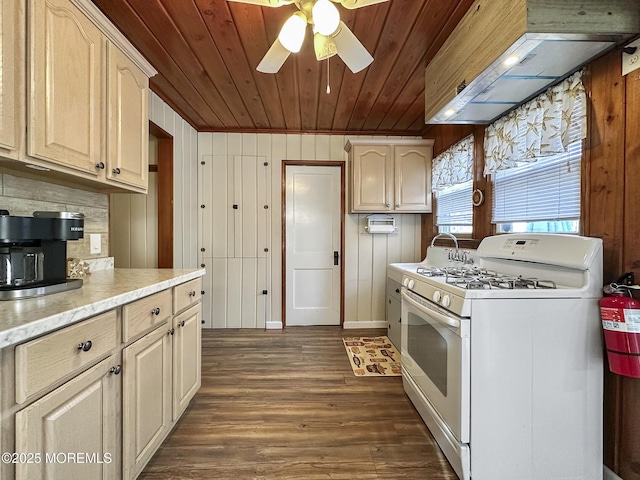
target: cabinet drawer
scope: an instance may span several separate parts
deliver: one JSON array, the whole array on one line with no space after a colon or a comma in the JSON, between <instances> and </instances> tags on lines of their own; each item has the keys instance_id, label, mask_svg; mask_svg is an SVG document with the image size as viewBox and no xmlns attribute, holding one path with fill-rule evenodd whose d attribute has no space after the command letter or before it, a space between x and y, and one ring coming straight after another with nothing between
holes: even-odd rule
<instances>
[{"instance_id":1,"label":"cabinet drawer","mask_svg":"<svg viewBox=\"0 0 640 480\"><path fill-rule=\"evenodd\" d=\"M397 300L401 300L401 293L400 295L401 284L393 280L389 279L387 281L387 294L388 298L396 298Z\"/></svg>"},{"instance_id":2,"label":"cabinet drawer","mask_svg":"<svg viewBox=\"0 0 640 480\"><path fill-rule=\"evenodd\" d=\"M166 321L172 314L172 299L170 290L166 290L150 296L149 296L134 302L123 307L123 341L126 342L130 339L141 333L152 329L156 326Z\"/></svg>"},{"instance_id":3,"label":"cabinet drawer","mask_svg":"<svg viewBox=\"0 0 640 480\"><path fill-rule=\"evenodd\" d=\"M117 346L116 331L116 311L111 311L106 313L41 337L16 347L15 354L16 394L16 402L21 403L32 395L106 354Z\"/></svg>"},{"instance_id":4,"label":"cabinet drawer","mask_svg":"<svg viewBox=\"0 0 640 480\"><path fill-rule=\"evenodd\" d=\"M173 314L180 312L191 305L197 303L201 297L201 279L199 278L174 287L173 292Z\"/></svg>"}]
</instances>

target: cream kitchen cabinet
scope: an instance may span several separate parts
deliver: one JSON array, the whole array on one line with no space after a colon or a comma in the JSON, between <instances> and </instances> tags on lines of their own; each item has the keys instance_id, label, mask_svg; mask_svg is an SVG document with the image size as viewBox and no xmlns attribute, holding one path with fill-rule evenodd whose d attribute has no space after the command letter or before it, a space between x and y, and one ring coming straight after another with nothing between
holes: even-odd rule
<instances>
[{"instance_id":1,"label":"cream kitchen cabinet","mask_svg":"<svg viewBox=\"0 0 640 480\"><path fill-rule=\"evenodd\" d=\"M401 284L388 277L386 290L387 296L387 303L386 307L388 336L391 341L398 350L399 352L401 345L400 341L401 339Z\"/></svg>"},{"instance_id":2,"label":"cream kitchen cabinet","mask_svg":"<svg viewBox=\"0 0 640 480\"><path fill-rule=\"evenodd\" d=\"M30 1L28 21L29 47L29 74L28 155L98 177L100 171L95 167L102 159L102 140L103 123L105 119L102 80L105 74L103 61L106 45L106 39L99 29L69 0L49 0L45 1Z\"/></svg>"},{"instance_id":3,"label":"cream kitchen cabinet","mask_svg":"<svg viewBox=\"0 0 640 480\"><path fill-rule=\"evenodd\" d=\"M174 318L173 325L174 332L173 343L173 420L177 420L186 408L201 385L201 309L200 305L195 305Z\"/></svg>"},{"instance_id":4,"label":"cream kitchen cabinet","mask_svg":"<svg viewBox=\"0 0 640 480\"><path fill-rule=\"evenodd\" d=\"M119 421L118 402L120 365L116 361L114 356L110 356L88 370L17 413L15 417L16 431L16 452L24 456L24 460L16 463L15 479L19 480L50 479L118 479L117 462Z\"/></svg>"},{"instance_id":5,"label":"cream kitchen cabinet","mask_svg":"<svg viewBox=\"0 0 640 480\"><path fill-rule=\"evenodd\" d=\"M0 150L0 154L12 158L17 158L20 147L22 112L23 106L18 97L23 94L24 84L24 71L16 66L22 64L24 56L24 6L14 0L0 0Z\"/></svg>"},{"instance_id":6,"label":"cream kitchen cabinet","mask_svg":"<svg viewBox=\"0 0 640 480\"><path fill-rule=\"evenodd\" d=\"M107 68L108 73L107 94L108 103L107 160L106 176L109 181L120 183L147 190L148 179L148 77L134 62L110 42L107 46L108 57Z\"/></svg>"},{"instance_id":7,"label":"cream kitchen cabinet","mask_svg":"<svg viewBox=\"0 0 640 480\"><path fill-rule=\"evenodd\" d=\"M198 279L173 287L173 311L177 314L147 334L124 349L123 359L123 474L125 479L135 478L151 458L174 424L178 420L201 385L201 312L200 297L201 281ZM150 315L156 318L162 318L162 311L157 314L155 305L164 304L166 291L124 307L139 312L139 317L144 318ZM131 315L128 321L133 321L135 317ZM145 305L138 310L140 304Z\"/></svg>"},{"instance_id":8,"label":"cream kitchen cabinet","mask_svg":"<svg viewBox=\"0 0 640 480\"><path fill-rule=\"evenodd\" d=\"M159 327L124 349L123 362L123 476L124 480L135 478L144 467L166 436L172 425L171 401L172 397L172 342L173 328L170 322Z\"/></svg>"},{"instance_id":9,"label":"cream kitchen cabinet","mask_svg":"<svg viewBox=\"0 0 640 480\"><path fill-rule=\"evenodd\" d=\"M23 0L11 2L2 0L2 29L0 36L2 55L0 66L2 114L0 120L0 156L7 167L19 172L30 166L42 171L41 175L53 180L59 180L102 191L132 191L146 193L148 181L148 78L156 73L152 66L141 56L90 0ZM23 68L27 71L29 81L27 87L22 77ZM14 122L5 130L5 126L10 120ZM10 29L6 23L14 23ZM15 90L11 96L8 89Z\"/></svg>"},{"instance_id":10,"label":"cream kitchen cabinet","mask_svg":"<svg viewBox=\"0 0 640 480\"><path fill-rule=\"evenodd\" d=\"M378 213L382 212L411 213L431 213L432 194L431 189L431 180L432 140L350 140L344 148L349 154L350 187L351 193L350 213Z\"/></svg>"}]
</instances>

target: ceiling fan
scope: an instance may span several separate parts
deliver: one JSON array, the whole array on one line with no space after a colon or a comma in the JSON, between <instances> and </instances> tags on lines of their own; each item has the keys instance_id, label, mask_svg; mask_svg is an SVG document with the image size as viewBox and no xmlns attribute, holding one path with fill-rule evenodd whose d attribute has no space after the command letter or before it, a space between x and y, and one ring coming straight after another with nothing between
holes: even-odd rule
<instances>
[{"instance_id":1,"label":"ceiling fan","mask_svg":"<svg viewBox=\"0 0 640 480\"><path fill-rule=\"evenodd\" d=\"M318 61L327 59L337 54L352 72L356 73L365 68L373 62L373 58L358 39L340 19L339 11L331 2L340 4L348 9L353 9L384 2L389 0L232 0L229 1L271 7L279 7L284 5L295 4L299 10L289 17L283 26L278 36L257 67L258 71L264 73L277 73L291 53L298 53L305 38L305 31L307 24L312 25L314 36L314 50Z\"/></svg>"}]
</instances>

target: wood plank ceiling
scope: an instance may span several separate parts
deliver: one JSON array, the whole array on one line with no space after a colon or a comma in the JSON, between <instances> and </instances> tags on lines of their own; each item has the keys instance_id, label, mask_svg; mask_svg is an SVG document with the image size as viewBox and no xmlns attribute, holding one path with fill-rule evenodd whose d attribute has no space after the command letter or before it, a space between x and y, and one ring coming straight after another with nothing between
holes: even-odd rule
<instances>
[{"instance_id":1,"label":"wood plank ceiling","mask_svg":"<svg viewBox=\"0 0 640 480\"><path fill-rule=\"evenodd\" d=\"M92 0L160 72L151 81L151 89L199 131L292 133L297 132L408 135L420 135L424 128L424 68L468 9L473 0L394 0L353 10L337 5L342 19L374 57L374 62L360 73L353 74L336 55L329 60L329 81L332 94L326 95L327 61L318 62L315 58L310 27L300 53L291 55L277 74L260 74L255 68L276 38L283 23L296 9L295 5L273 8L216 0Z\"/></svg>"}]
</instances>

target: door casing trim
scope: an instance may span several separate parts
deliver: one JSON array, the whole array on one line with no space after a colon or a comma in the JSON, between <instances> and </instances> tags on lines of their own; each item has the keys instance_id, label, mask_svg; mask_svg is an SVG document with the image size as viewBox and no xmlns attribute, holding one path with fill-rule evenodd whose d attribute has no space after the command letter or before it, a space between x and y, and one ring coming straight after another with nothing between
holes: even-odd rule
<instances>
[{"instance_id":1,"label":"door casing trim","mask_svg":"<svg viewBox=\"0 0 640 480\"><path fill-rule=\"evenodd\" d=\"M344 267L345 263L344 259L345 255L345 210L346 206L345 161L324 161L302 160L282 160L282 167L281 194L281 236L282 240L281 245L281 262L282 286L286 287L286 175L288 166L329 167L340 167L340 247L341 251L340 272L340 327L342 328L344 324ZM286 328L286 288L282 289L282 327Z\"/></svg>"}]
</instances>

